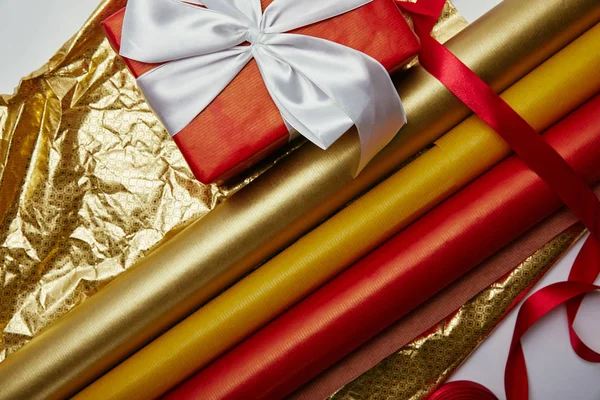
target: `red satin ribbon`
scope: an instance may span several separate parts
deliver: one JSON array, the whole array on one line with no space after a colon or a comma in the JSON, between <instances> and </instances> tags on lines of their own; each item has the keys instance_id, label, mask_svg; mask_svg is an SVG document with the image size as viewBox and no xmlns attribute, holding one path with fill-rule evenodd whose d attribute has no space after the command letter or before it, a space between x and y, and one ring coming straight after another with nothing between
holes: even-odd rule
<instances>
[{"instance_id":1,"label":"red satin ribbon","mask_svg":"<svg viewBox=\"0 0 600 400\"><path fill-rule=\"evenodd\" d=\"M600 362L600 355L583 343L574 329L573 324L584 295L599 288L592 284L600 272L600 203L586 183L566 162L562 157L539 136L535 130L480 78L446 48L429 35L443 9L446 0L419 0L417 4L397 0L399 7L411 14L416 32L421 40L419 58L421 65L500 135L522 159L528 167L540 176L587 227L591 234L575 262L567 282L560 282L543 289L531 296L520 309L505 372L505 389L508 400L528 399L528 385L526 365L520 340L527 330L551 310L563 304L567 306L570 338L573 349L582 358L591 362ZM444 385L440 390L446 393L444 398L462 398L471 390L480 391L479 387L464 383L452 385L451 389ZM456 392L457 397L452 397L451 392Z\"/></svg>"},{"instance_id":2,"label":"red satin ribbon","mask_svg":"<svg viewBox=\"0 0 600 400\"><path fill-rule=\"evenodd\" d=\"M477 383L469 381L454 381L443 386L432 395L429 399L430 400L497 400L496 396L487 388Z\"/></svg>"},{"instance_id":3,"label":"red satin ribbon","mask_svg":"<svg viewBox=\"0 0 600 400\"><path fill-rule=\"evenodd\" d=\"M583 282L566 281L556 283L539 290L524 302L519 311L511 344L505 372L505 389L507 399L528 399L528 385L526 365L521 343L521 338L535 323L555 308L590 292L600 289L600 287ZM589 241L585 243L594 243ZM585 253L581 251L580 255Z\"/></svg>"}]
</instances>

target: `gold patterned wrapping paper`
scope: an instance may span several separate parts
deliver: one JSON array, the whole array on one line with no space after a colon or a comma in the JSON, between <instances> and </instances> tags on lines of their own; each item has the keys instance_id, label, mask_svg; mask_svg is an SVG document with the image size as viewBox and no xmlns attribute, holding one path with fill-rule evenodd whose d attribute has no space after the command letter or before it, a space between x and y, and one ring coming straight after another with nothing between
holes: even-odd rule
<instances>
[{"instance_id":1,"label":"gold patterned wrapping paper","mask_svg":"<svg viewBox=\"0 0 600 400\"><path fill-rule=\"evenodd\" d=\"M105 0L76 35L64 45L46 65L22 80L14 95L0 96L0 324L2 330L0 345L0 361L26 343L47 325L92 295L100 288L191 222L205 215L217 205L248 184L295 148L284 150L226 185L204 185L195 180L177 147L154 115L138 90L135 80L107 43L98 23L125 5L126 0ZM445 26L436 28L437 37L444 41L467 25L449 2L441 19Z\"/></svg>"},{"instance_id":2,"label":"gold patterned wrapping paper","mask_svg":"<svg viewBox=\"0 0 600 400\"><path fill-rule=\"evenodd\" d=\"M521 263L509 274L493 284L466 303L457 311L429 331L391 355L328 398L328 400L424 400L460 366L464 361L490 334L519 300L567 251L586 232L582 224L575 224L553 239Z\"/></svg>"},{"instance_id":3,"label":"gold patterned wrapping paper","mask_svg":"<svg viewBox=\"0 0 600 400\"><path fill-rule=\"evenodd\" d=\"M96 23L126 3L120 1L105 1L77 35L64 45L48 64L23 80L13 96L0 96L0 325L2 329L0 361L38 333L44 326L84 300L186 224L206 214L227 194L215 186L204 186L194 179L177 147L155 117L138 91L135 81L106 42Z\"/></svg>"}]
</instances>

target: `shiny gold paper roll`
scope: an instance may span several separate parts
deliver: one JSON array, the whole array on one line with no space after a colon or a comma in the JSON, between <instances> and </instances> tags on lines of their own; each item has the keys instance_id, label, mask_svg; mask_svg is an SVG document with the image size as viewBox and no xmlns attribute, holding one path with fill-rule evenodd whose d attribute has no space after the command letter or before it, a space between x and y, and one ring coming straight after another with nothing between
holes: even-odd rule
<instances>
[{"instance_id":1,"label":"shiny gold paper roll","mask_svg":"<svg viewBox=\"0 0 600 400\"><path fill-rule=\"evenodd\" d=\"M325 153L312 146L306 146L288 157L203 219L191 226L48 329L18 352L0 364L0 398L53 399L70 395L198 307L236 279L281 249L350 200L392 172L405 159L427 145L466 116L467 112L439 83L422 71L416 70L398 86L411 121L399 136L356 180L351 180L360 149L357 136L348 134ZM526 2L508 0L451 42L450 48L498 90L503 89L593 24L600 16L600 4L595 0L575 0L566 5L560 0Z\"/></svg>"},{"instance_id":2,"label":"shiny gold paper roll","mask_svg":"<svg viewBox=\"0 0 600 400\"><path fill-rule=\"evenodd\" d=\"M506 157L510 152L508 145L487 125L476 116L471 116L447 133L428 151L289 247L284 251L91 385L74 398L78 400L104 400L153 399L163 394L252 333L386 240L400 229ZM600 40L600 25L597 25L503 93L502 97L539 132L544 130L600 91L600 52L590 51Z\"/></svg>"}]
</instances>

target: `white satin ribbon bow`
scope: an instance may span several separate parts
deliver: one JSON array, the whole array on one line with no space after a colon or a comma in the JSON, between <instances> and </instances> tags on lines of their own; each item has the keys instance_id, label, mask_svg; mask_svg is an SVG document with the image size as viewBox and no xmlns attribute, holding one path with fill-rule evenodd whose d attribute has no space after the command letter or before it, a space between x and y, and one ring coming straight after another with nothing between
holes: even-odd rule
<instances>
[{"instance_id":1,"label":"white satin ribbon bow","mask_svg":"<svg viewBox=\"0 0 600 400\"><path fill-rule=\"evenodd\" d=\"M373 0L275 0L262 12L260 0L129 0L124 20L120 55L141 62L163 64L138 78L138 82L147 99L172 135L177 134L211 103L253 57L256 61L268 90L287 125L325 150L355 124L358 128L362 150L359 171L386 145L406 122L403 106L387 71L378 61L361 52L330 41L304 35L283 33L340 15L363 6ZM248 41L251 46L239 46Z\"/></svg>"}]
</instances>

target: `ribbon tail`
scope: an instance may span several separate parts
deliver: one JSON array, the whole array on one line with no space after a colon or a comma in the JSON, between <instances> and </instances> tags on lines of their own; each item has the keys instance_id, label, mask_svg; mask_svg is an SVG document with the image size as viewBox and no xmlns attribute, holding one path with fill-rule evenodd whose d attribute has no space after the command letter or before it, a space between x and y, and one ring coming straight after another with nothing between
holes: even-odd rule
<instances>
[{"instance_id":1,"label":"ribbon tail","mask_svg":"<svg viewBox=\"0 0 600 400\"><path fill-rule=\"evenodd\" d=\"M234 47L234 48L202 56L173 61L162 65L138 78L138 83L148 101L171 135L174 136L184 128L215 99L252 58L252 54L247 47Z\"/></svg>"},{"instance_id":2,"label":"ribbon tail","mask_svg":"<svg viewBox=\"0 0 600 400\"><path fill-rule=\"evenodd\" d=\"M272 56L268 53L258 52L255 57L267 88L273 100L287 125L295 130L314 144L324 150L330 146L344 133L355 124L342 109L329 97L302 75L287 64Z\"/></svg>"},{"instance_id":3,"label":"ribbon tail","mask_svg":"<svg viewBox=\"0 0 600 400\"><path fill-rule=\"evenodd\" d=\"M360 172L374 156L390 142L407 120L400 99L388 73L380 63L368 56L350 48L321 39L296 34L278 34L267 37L264 42L267 46L256 46L255 56L268 89L284 118L301 134L325 150L347 131L352 125L356 125L361 143L361 155L356 173Z\"/></svg>"},{"instance_id":4,"label":"ribbon tail","mask_svg":"<svg viewBox=\"0 0 600 400\"><path fill-rule=\"evenodd\" d=\"M574 263L568 279L570 281L584 282L590 284L594 283L600 272L600 247L592 235L586 241L582 249L578 255ZM577 333L574 327L575 319L583 300L583 295L566 302L566 308L568 320L569 333L571 345L576 354L581 358L589 362L600 363L600 354L592 349L584 343Z\"/></svg>"},{"instance_id":5,"label":"ribbon tail","mask_svg":"<svg viewBox=\"0 0 600 400\"><path fill-rule=\"evenodd\" d=\"M535 293L523 303L519 311L513 337L505 374L506 395L508 400L522 400L528 398L527 371L524 357L521 346L521 339L528 330L547 314L559 306L585 294L600 290L599 286L583 282L567 281L555 283L544 288Z\"/></svg>"}]
</instances>

